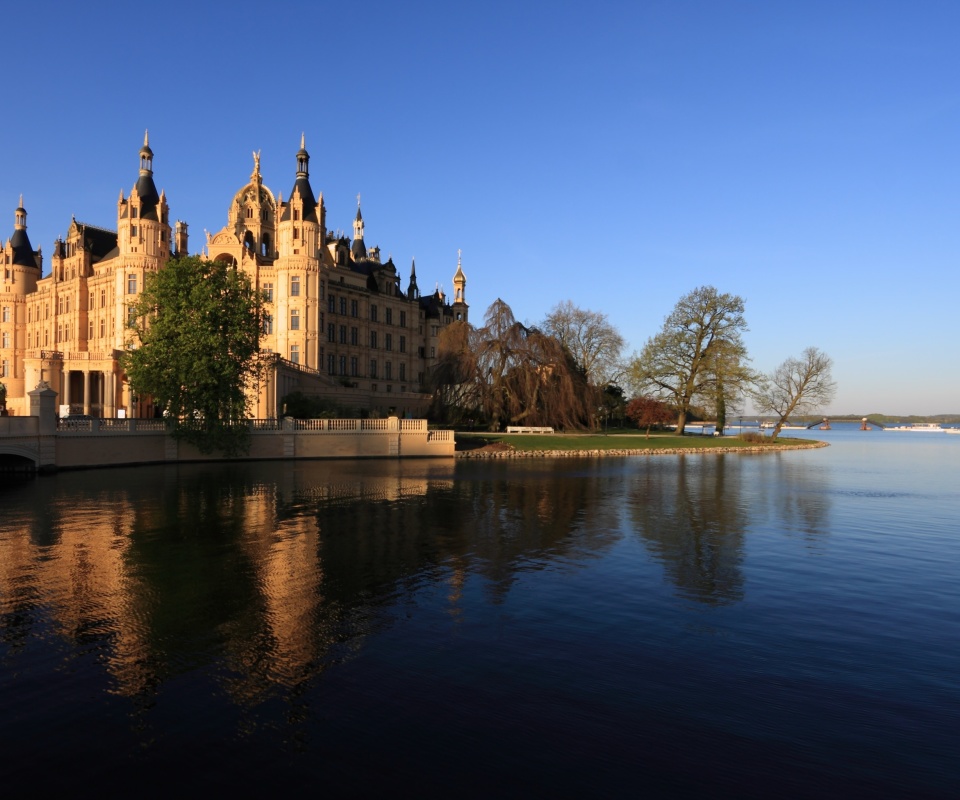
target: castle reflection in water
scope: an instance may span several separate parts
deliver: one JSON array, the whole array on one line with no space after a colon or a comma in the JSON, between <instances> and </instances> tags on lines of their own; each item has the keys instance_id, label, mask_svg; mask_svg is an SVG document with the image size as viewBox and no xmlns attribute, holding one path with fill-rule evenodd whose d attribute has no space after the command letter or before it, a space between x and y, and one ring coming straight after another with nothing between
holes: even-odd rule
<instances>
[{"instance_id":1,"label":"castle reflection in water","mask_svg":"<svg viewBox=\"0 0 960 800\"><path fill-rule=\"evenodd\" d=\"M77 472L27 482L5 496L11 506L0 539L0 634L11 649L45 632L99 652L115 692L127 696L149 695L159 683L202 664L218 663L220 677L237 703L254 703L274 689L290 689L361 649L367 636L390 625L390 608L425 585L444 586L446 611L454 620L462 614L462 589L470 572L481 577L487 604L499 604L523 572L571 568L605 555L626 535L637 535L681 595L714 606L743 598L743 537L748 523L741 458L722 460L662 459L627 462L612 479L591 480L612 466L587 461L577 470L554 471L549 463L452 464L449 460L399 464L391 461L205 465ZM812 533L823 530L824 509L802 509ZM778 458L775 469L790 469Z\"/></svg>"}]
</instances>

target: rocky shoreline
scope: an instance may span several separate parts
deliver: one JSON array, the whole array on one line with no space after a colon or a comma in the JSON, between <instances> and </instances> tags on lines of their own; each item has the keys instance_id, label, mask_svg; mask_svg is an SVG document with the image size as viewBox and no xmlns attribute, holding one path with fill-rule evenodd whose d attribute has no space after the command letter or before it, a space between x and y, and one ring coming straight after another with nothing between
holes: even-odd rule
<instances>
[{"instance_id":1,"label":"rocky shoreline","mask_svg":"<svg viewBox=\"0 0 960 800\"><path fill-rule=\"evenodd\" d=\"M456 452L455 457L459 459L535 458L593 457L616 456L650 456L665 455L747 453L758 453L777 452L790 450L815 449L829 446L827 442L820 441L806 444L783 444L763 445L752 447L726 447L643 449L540 450L534 451L519 451L511 448L495 449L481 448Z\"/></svg>"}]
</instances>

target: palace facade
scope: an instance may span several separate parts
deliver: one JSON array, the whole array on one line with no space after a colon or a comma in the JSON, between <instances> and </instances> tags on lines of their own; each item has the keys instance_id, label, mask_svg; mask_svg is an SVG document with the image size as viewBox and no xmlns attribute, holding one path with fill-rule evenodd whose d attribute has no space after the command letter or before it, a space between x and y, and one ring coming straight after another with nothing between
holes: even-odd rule
<instances>
[{"instance_id":1,"label":"palace facade","mask_svg":"<svg viewBox=\"0 0 960 800\"><path fill-rule=\"evenodd\" d=\"M297 390L361 412L421 415L425 410L424 380L437 353L440 330L455 320L467 321L466 280L458 257L452 301L438 288L433 294L421 295L412 263L406 290L391 259L381 262L379 247L366 247L359 199L351 239L328 230L323 195L316 196L309 180L309 155L301 138L293 186L286 201L264 185L257 152L249 182L232 197L225 228L207 236L202 256L236 265L267 296L268 321L261 339L261 356L269 365L253 404L256 417L271 418L283 414L283 397ZM104 417L157 416L161 411L131 391L119 359L129 344L128 317L149 273L162 269L170 258L188 254L188 225L182 221L170 224L167 197L156 189L153 174L153 153L145 136L136 185L117 200L117 230L108 230L72 220L65 237L54 242L50 273L44 278L42 252L31 247L22 199L15 213L14 232L0 252L0 379L7 388L7 410L16 416L29 413L29 391L44 382L57 392L61 412Z\"/></svg>"}]
</instances>

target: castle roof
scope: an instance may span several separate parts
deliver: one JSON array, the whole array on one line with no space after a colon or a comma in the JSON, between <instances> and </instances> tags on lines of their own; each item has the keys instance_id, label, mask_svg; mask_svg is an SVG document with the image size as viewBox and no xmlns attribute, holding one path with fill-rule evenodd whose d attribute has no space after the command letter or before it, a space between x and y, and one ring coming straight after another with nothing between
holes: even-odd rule
<instances>
[{"instance_id":1,"label":"castle roof","mask_svg":"<svg viewBox=\"0 0 960 800\"><path fill-rule=\"evenodd\" d=\"M36 266L36 259L35 252L32 246L25 229L19 228L14 231L10 241L13 252L12 263L16 265L29 266Z\"/></svg>"},{"instance_id":2,"label":"castle roof","mask_svg":"<svg viewBox=\"0 0 960 800\"><path fill-rule=\"evenodd\" d=\"M93 262L95 263L118 254L118 237L117 232L89 224L77 221L73 222L80 234L81 247L91 253Z\"/></svg>"}]
</instances>

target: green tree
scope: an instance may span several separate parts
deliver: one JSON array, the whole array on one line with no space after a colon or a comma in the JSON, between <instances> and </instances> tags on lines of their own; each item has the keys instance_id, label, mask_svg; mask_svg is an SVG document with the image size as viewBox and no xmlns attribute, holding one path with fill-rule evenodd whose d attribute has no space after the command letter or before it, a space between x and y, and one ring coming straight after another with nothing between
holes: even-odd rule
<instances>
[{"instance_id":1,"label":"green tree","mask_svg":"<svg viewBox=\"0 0 960 800\"><path fill-rule=\"evenodd\" d=\"M261 371L259 360L259 339L265 318L261 295L253 289L247 276L228 264L192 256L173 259L155 273L148 274L143 292L131 306L130 339L133 349L125 353L124 364L132 390L140 395L150 395L174 427L174 435L197 446L203 453L218 450L232 456L246 451L249 446L247 425L236 425L248 416L250 393L256 390Z\"/></svg>"},{"instance_id":2,"label":"green tree","mask_svg":"<svg viewBox=\"0 0 960 800\"><path fill-rule=\"evenodd\" d=\"M728 413L735 413L740 406L743 398L762 377L748 366L749 359L741 340L738 337L735 341L718 343L704 363L704 384L707 393L697 399L705 406L705 413L714 417L718 434L723 434Z\"/></svg>"},{"instance_id":3,"label":"green tree","mask_svg":"<svg viewBox=\"0 0 960 800\"><path fill-rule=\"evenodd\" d=\"M672 312L665 320L660 332L646 342L640 354L629 367L629 378L639 391L670 402L677 409L677 432L682 435L694 400L717 399L718 375L722 384L729 382L729 365L742 363L747 357L741 334L747 330L744 314L744 301L738 296L719 292L711 286L697 288L680 299ZM724 385L719 396L726 399L729 389Z\"/></svg>"},{"instance_id":4,"label":"green tree","mask_svg":"<svg viewBox=\"0 0 960 800\"><path fill-rule=\"evenodd\" d=\"M778 420L773 430L772 439L776 440L787 418L794 413L806 413L829 403L833 398L837 387L832 377L832 361L828 355L814 347L807 347L799 358L788 358L769 375L763 378L751 396L758 413L771 413L777 415Z\"/></svg>"}]
</instances>

